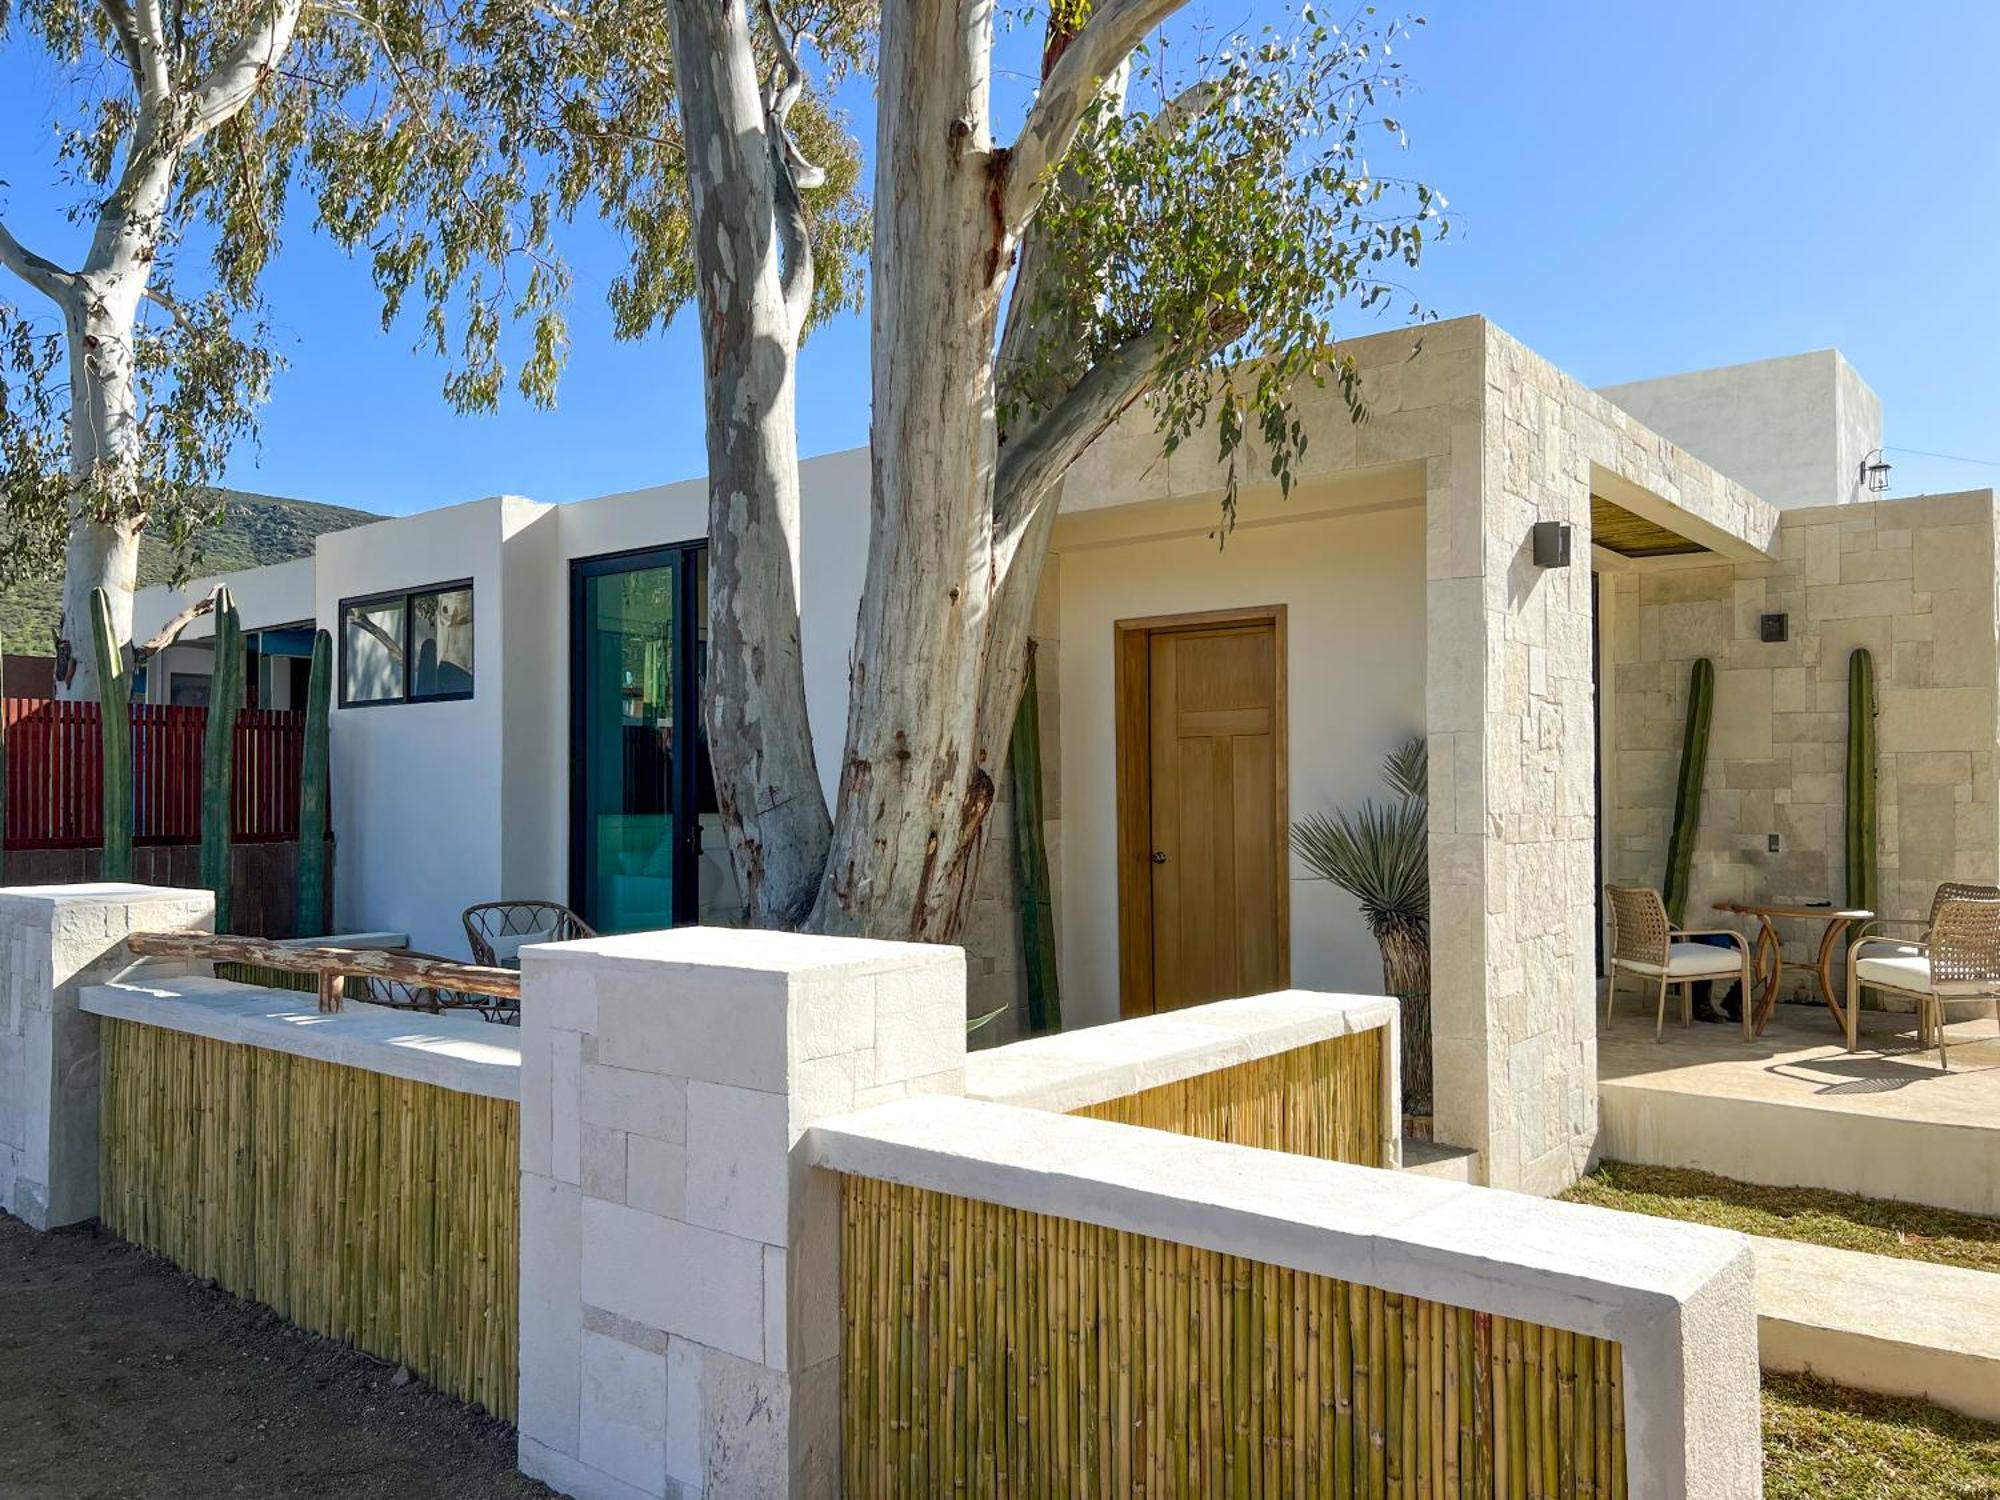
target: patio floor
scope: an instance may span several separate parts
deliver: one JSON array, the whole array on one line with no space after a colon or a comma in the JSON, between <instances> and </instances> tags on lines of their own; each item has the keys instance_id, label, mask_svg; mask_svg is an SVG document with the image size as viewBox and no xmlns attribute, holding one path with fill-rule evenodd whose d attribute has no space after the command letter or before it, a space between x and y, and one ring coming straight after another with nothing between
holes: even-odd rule
<instances>
[{"instance_id":1,"label":"patio floor","mask_svg":"<svg viewBox=\"0 0 2000 1500\"><path fill-rule=\"evenodd\" d=\"M2000 1215L2000 1035L1991 1012L1951 1025L1950 1073L1939 1072L1936 1049L1917 1049L1912 1015L1864 1012L1859 1053L1847 1054L1830 1015L1821 1007L1781 1006L1761 1038L1746 1045L1736 1025L1675 1026L1671 1012L1664 1040L1653 1041L1652 1020L1628 1001L1610 1029L1599 1028L1600 1155L1611 1159L1704 1169L1750 1182L1821 1187Z\"/></svg>"}]
</instances>

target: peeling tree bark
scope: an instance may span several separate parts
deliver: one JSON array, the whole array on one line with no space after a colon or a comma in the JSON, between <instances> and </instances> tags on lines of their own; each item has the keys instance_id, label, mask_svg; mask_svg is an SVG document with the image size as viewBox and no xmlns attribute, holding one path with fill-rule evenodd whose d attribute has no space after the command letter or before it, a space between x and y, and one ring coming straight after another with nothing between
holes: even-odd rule
<instances>
[{"instance_id":1,"label":"peeling tree bark","mask_svg":"<svg viewBox=\"0 0 2000 1500\"><path fill-rule=\"evenodd\" d=\"M993 583L991 501L995 456L993 347L1015 240L1001 215L1009 161L989 136L990 11L976 4L953 10L899 3L885 6L880 50L876 212L872 278L873 388L871 547L857 630L833 847L814 922L822 930L937 940L954 935L993 794L997 757L982 752L975 729Z\"/></svg>"},{"instance_id":2,"label":"peeling tree bark","mask_svg":"<svg viewBox=\"0 0 2000 1500\"><path fill-rule=\"evenodd\" d=\"M799 487L794 390L799 324L809 300L810 251L801 245L793 255L790 299L779 233L779 156L757 77L748 19L740 0L674 0L671 15L696 238L697 295L706 378L710 511L710 651L704 710L718 799L752 924L794 927L808 915L824 868L831 826L817 775L806 707L799 627Z\"/></svg>"},{"instance_id":3,"label":"peeling tree bark","mask_svg":"<svg viewBox=\"0 0 2000 1500\"><path fill-rule=\"evenodd\" d=\"M771 98L759 112L751 34L734 0L674 0L674 39L695 206L698 296L709 385L712 585L711 679L708 724L738 864L774 890L781 839L786 893L811 869L818 887L809 912L764 890L753 898L751 920L873 936L939 941L955 937L972 883L1022 687L1030 620L1063 470L1147 388L1159 349L1140 345L1066 387L999 453L994 340L1016 251L1091 102L1149 28L1177 8L1179 0L1110 0L1047 52L1045 85L1016 149L995 147L988 105L993 12L977 0L948 7L891 0L882 9L872 286L871 542L851 661L849 713L830 832L813 774L797 640L797 484L792 381L801 299L783 295L800 262L785 156L770 144ZM1060 320L1007 328L1010 346L1061 336Z\"/></svg>"}]
</instances>

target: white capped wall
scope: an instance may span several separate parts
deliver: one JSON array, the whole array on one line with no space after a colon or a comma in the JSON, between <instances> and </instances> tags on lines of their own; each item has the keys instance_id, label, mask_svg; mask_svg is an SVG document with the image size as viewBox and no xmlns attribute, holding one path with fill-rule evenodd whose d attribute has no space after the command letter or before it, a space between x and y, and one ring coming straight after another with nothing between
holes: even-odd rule
<instances>
[{"instance_id":1,"label":"white capped wall","mask_svg":"<svg viewBox=\"0 0 2000 1500\"><path fill-rule=\"evenodd\" d=\"M1220 550L1210 533L1216 512L1204 504L1188 526L1164 536L1073 545L1059 531L1061 755L1061 978L1066 1021L1073 1026L1117 1020L1119 998L1113 637L1119 619L1276 603L1287 604L1290 818L1384 795L1380 761L1404 737L1424 730L1426 620L1424 511L1419 500L1330 512L1303 489L1290 500L1245 495L1242 522ZM1304 873L1294 857L1291 897L1292 982L1299 987L1380 993L1380 954L1350 896Z\"/></svg>"}]
</instances>

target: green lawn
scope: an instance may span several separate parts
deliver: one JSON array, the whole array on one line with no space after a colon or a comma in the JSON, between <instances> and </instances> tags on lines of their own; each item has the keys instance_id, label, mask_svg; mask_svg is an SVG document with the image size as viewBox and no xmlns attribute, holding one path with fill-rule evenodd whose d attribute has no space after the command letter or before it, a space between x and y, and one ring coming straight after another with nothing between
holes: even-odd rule
<instances>
[{"instance_id":1,"label":"green lawn","mask_svg":"<svg viewBox=\"0 0 2000 1500\"><path fill-rule=\"evenodd\" d=\"M2000 1496L2000 1426L1975 1421L1916 1400L1873 1395L1835 1386L1810 1376L1765 1375L1763 1405L1766 1500L1994 1500Z\"/></svg>"},{"instance_id":2,"label":"green lawn","mask_svg":"<svg viewBox=\"0 0 2000 1500\"><path fill-rule=\"evenodd\" d=\"M1755 1186L1696 1170L1607 1162L1563 1196L1569 1199L1620 1210L1698 1222L1774 1238L1802 1241L1857 1251L2000 1272L2000 1219L1817 1189Z\"/></svg>"}]
</instances>

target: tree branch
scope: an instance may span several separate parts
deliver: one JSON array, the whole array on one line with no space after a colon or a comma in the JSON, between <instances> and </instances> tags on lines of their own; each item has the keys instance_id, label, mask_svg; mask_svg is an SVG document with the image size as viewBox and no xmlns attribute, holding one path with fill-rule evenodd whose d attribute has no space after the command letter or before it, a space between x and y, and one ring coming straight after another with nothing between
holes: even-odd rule
<instances>
[{"instance_id":1,"label":"tree branch","mask_svg":"<svg viewBox=\"0 0 2000 1500\"><path fill-rule=\"evenodd\" d=\"M133 651L133 664L135 668L172 645L195 620L214 611L223 585L218 584L208 595L185 608L165 623L161 630L142 645L135 645Z\"/></svg>"},{"instance_id":2,"label":"tree branch","mask_svg":"<svg viewBox=\"0 0 2000 1500\"><path fill-rule=\"evenodd\" d=\"M1000 212L1008 232L1018 234L1035 212L1046 190L1048 174L1064 157L1102 83L1114 73L1150 30L1178 10L1185 0L1108 0L1070 41L1050 69L1011 152Z\"/></svg>"},{"instance_id":3,"label":"tree branch","mask_svg":"<svg viewBox=\"0 0 2000 1500\"><path fill-rule=\"evenodd\" d=\"M783 258L781 277L783 299L795 344L802 336L815 292L816 273L811 232L796 179L784 154L781 127L772 131L774 216Z\"/></svg>"},{"instance_id":4,"label":"tree branch","mask_svg":"<svg viewBox=\"0 0 2000 1500\"><path fill-rule=\"evenodd\" d=\"M143 291L144 297L167 312L183 331L191 334L198 331L191 315L179 301L167 293L149 285Z\"/></svg>"},{"instance_id":5,"label":"tree branch","mask_svg":"<svg viewBox=\"0 0 2000 1500\"><path fill-rule=\"evenodd\" d=\"M167 98L171 88L156 7L148 0L141 12L135 13L128 0L99 0L131 73L135 87L143 98L158 102Z\"/></svg>"},{"instance_id":6,"label":"tree branch","mask_svg":"<svg viewBox=\"0 0 2000 1500\"><path fill-rule=\"evenodd\" d=\"M260 22L212 66L196 92L192 116L183 144L190 144L236 115L249 102L264 79L287 50L301 13L303 0L276 0Z\"/></svg>"},{"instance_id":7,"label":"tree branch","mask_svg":"<svg viewBox=\"0 0 2000 1500\"><path fill-rule=\"evenodd\" d=\"M802 191L823 184L826 173L805 158L788 129L789 114L804 91L806 76L797 54L796 39L787 37L771 0L762 0L762 14L779 56L764 101L773 160L774 214L783 256L782 291L795 342L803 333L815 289L815 268L810 226L804 210Z\"/></svg>"},{"instance_id":8,"label":"tree branch","mask_svg":"<svg viewBox=\"0 0 2000 1500\"><path fill-rule=\"evenodd\" d=\"M1165 334L1155 329L1133 338L1096 362L1070 390L999 450L994 489L996 567L1003 569L1035 507L1088 446L1145 393L1170 346Z\"/></svg>"},{"instance_id":9,"label":"tree branch","mask_svg":"<svg viewBox=\"0 0 2000 1500\"><path fill-rule=\"evenodd\" d=\"M1242 92L1248 86L1249 78L1246 72L1235 70L1222 77L1197 81L1163 104L1151 120L1149 128L1157 136L1163 138L1177 135L1195 120Z\"/></svg>"},{"instance_id":10,"label":"tree branch","mask_svg":"<svg viewBox=\"0 0 2000 1500\"><path fill-rule=\"evenodd\" d=\"M0 264L31 286L65 308L75 295L80 284L75 274L66 270L22 245L5 226L4 222L0 222Z\"/></svg>"}]
</instances>

